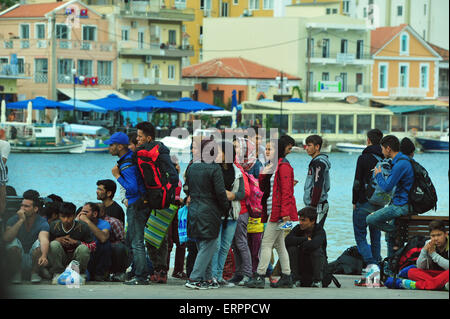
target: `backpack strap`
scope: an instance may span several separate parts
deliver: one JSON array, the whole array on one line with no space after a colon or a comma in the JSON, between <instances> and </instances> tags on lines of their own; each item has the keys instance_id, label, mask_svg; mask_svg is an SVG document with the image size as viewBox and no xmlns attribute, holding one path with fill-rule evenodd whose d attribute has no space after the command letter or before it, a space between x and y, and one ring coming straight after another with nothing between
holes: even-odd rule
<instances>
[{"instance_id":1,"label":"backpack strap","mask_svg":"<svg viewBox=\"0 0 450 319\"><path fill-rule=\"evenodd\" d=\"M122 161L120 161L119 166L120 168L120 172L121 172L130 167L134 166L134 163L132 159L131 158L127 158L129 159L126 159ZM121 167L120 166L123 164L127 164Z\"/></svg>"},{"instance_id":2,"label":"backpack strap","mask_svg":"<svg viewBox=\"0 0 450 319\"><path fill-rule=\"evenodd\" d=\"M373 153L369 153L379 162L383 160L383 159L377 155Z\"/></svg>"}]
</instances>

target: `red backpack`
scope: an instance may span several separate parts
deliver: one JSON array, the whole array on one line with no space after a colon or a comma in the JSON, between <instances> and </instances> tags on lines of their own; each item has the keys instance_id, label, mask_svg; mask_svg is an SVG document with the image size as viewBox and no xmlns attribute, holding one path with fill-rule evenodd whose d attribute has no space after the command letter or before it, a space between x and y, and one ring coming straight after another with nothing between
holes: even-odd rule
<instances>
[{"instance_id":1,"label":"red backpack","mask_svg":"<svg viewBox=\"0 0 450 319\"><path fill-rule=\"evenodd\" d=\"M258 180L252 175L245 172L244 173L248 180L249 191L249 195L245 199L246 206L250 217L255 218L260 218L262 214L263 209L261 201L264 193L260 189ZM244 186L247 187L247 184Z\"/></svg>"},{"instance_id":2,"label":"red backpack","mask_svg":"<svg viewBox=\"0 0 450 319\"><path fill-rule=\"evenodd\" d=\"M155 142L151 142L138 149L136 153L137 165L143 179L146 190L146 192L142 197L142 204L146 207L153 209L159 209L168 208L171 204L175 202L175 187L168 182L168 174L161 165L161 160L159 159L160 151L159 153L160 143Z\"/></svg>"}]
</instances>

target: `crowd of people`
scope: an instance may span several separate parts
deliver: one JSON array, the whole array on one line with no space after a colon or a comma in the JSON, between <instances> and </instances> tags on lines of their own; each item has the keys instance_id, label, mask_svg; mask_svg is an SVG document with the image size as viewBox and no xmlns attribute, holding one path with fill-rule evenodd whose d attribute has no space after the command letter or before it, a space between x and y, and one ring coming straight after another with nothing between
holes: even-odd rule
<instances>
[{"instance_id":1,"label":"crowd of people","mask_svg":"<svg viewBox=\"0 0 450 319\"><path fill-rule=\"evenodd\" d=\"M251 288L265 288L267 276L272 288L321 287L328 260L327 253L326 219L330 210L328 199L331 163L327 155L321 152L322 138L316 134L306 138L305 149L311 160L305 173L303 207L298 210L293 188L299 183L294 177L294 169L287 158L296 142L291 136L284 135L263 145L263 138L255 128L255 134L235 138L231 141L200 137L192 141L191 160L181 178L180 166L176 156L171 156L168 148L155 140L155 127L149 122L140 122L135 134L115 133L105 142L109 147L109 153L118 158L117 165L111 168L112 179L97 180L97 202L87 202L79 208L55 194L42 198L37 190L25 190L20 208L15 215L8 219L2 237L5 246L8 276L13 284L22 282L25 271L29 272L31 282L36 283L57 278L72 260L78 261L81 277L87 281L115 281L130 285L167 284L171 250L176 246L172 277L182 279L187 288L200 289L240 286ZM381 261L381 231L386 232L387 256L392 256L398 248L394 219L408 214L408 193L414 181L414 172L408 158L414 157L414 145L407 137L400 142L394 135L383 136L381 130L373 129L367 133L367 146L358 158L353 188L353 223L355 242L364 262L364 271L380 269ZM157 145L158 168L175 190L174 204L178 208L187 206L187 242L181 242L178 234L179 222L176 214L158 248L144 239L146 225L152 211L147 204L146 193L152 181L142 171L135 154L149 145ZM404 287L430 290L429 280L435 282L432 289L448 288L448 261L449 239L444 226L432 224L430 228L431 239L424 248L416 268L428 270L412 270L413 283L405 282ZM392 194L392 200L384 204L373 204L367 187L373 179L384 192ZM281 271L279 280L272 280L274 248L277 254ZM1 159L0 186L6 185L6 160ZM384 176L379 163L390 160L391 170L389 176ZM126 212L114 199L118 197L126 208ZM252 207L252 197L258 198L259 203ZM235 261L231 270L227 265L231 260ZM366 241L369 230L370 244ZM181 197L182 188L185 196Z\"/></svg>"}]
</instances>

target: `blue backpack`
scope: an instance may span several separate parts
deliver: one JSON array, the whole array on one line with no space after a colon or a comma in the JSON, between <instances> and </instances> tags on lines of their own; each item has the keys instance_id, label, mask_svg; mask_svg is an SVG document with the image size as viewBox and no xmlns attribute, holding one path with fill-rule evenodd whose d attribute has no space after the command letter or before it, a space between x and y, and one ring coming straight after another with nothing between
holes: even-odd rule
<instances>
[{"instance_id":1,"label":"blue backpack","mask_svg":"<svg viewBox=\"0 0 450 319\"><path fill-rule=\"evenodd\" d=\"M368 202L374 205L380 206L384 206L390 203L392 198L395 191L395 187L389 192L385 192L379 185L373 173L369 183L366 186L366 195ZM375 167L381 167L381 173L385 179L391 174L392 166L391 162L380 157L374 154L372 154L378 161Z\"/></svg>"}]
</instances>

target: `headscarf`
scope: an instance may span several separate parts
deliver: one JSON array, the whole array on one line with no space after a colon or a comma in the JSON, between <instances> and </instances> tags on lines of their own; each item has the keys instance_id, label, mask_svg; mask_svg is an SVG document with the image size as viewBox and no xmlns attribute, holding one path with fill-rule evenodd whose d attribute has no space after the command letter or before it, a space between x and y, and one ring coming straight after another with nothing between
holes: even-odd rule
<instances>
[{"instance_id":1,"label":"headscarf","mask_svg":"<svg viewBox=\"0 0 450 319\"><path fill-rule=\"evenodd\" d=\"M257 159L256 152L256 147L254 143L247 138L239 137L236 138L237 143L236 148L237 153L236 160L241 166L244 170L244 171L248 171L252 168L255 163Z\"/></svg>"}]
</instances>

